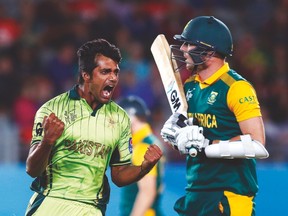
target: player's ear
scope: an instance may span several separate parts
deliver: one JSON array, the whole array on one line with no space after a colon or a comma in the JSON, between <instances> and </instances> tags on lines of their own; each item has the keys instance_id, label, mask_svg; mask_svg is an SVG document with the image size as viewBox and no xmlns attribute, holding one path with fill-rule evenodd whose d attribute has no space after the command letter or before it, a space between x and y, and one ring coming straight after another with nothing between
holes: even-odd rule
<instances>
[{"instance_id":1,"label":"player's ear","mask_svg":"<svg viewBox=\"0 0 288 216\"><path fill-rule=\"evenodd\" d=\"M87 72L83 71L82 71L81 75L84 81L86 81L90 80L90 76Z\"/></svg>"}]
</instances>

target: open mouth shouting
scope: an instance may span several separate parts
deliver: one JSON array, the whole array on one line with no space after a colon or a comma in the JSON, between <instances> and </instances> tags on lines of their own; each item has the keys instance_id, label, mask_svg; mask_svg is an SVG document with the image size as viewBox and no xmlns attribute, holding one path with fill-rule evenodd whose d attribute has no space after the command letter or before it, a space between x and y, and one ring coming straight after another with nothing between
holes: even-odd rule
<instances>
[{"instance_id":1,"label":"open mouth shouting","mask_svg":"<svg viewBox=\"0 0 288 216\"><path fill-rule=\"evenodd\" d=\"M113 91L115 87L116 86L112 84L108 84L110 85L107 85L103 88L102 93L102 97L106 99L106 100L110 100L111 96L112 98Z\"/></svg>"}]
</instances>

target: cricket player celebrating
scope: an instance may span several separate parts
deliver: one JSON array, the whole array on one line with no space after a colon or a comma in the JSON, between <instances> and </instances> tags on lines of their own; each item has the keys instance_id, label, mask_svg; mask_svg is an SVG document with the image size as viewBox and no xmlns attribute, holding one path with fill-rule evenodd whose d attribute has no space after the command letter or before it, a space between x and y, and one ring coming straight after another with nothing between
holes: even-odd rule
<instances>
[{"instance_id":1,"label":"cricket player celebrating","mask_svg":"<svg viewBox=\"0 0 288 216\"><path fill-rule=\"evenodd\" d=\"M31 176L36 178L30 188L35 191L30 201L25 215L77 216L82 215L104 216L110 193L109 183L106 174L107 167L111 165L111 179L118 186L124 186L135 182L139 180L150 171L162 156L162 152L157 145L150 145L145 154L142 163L137 166L131 164L132 149L131 140L131 125L129 117L126 112L110 99L119 79L119 64L121 57L119 49L102 38L84 43L77 52L79 60L79 82L73 89L54 98L44 104L36 113L30 150L26 164L27 173Z\"/></svg>"},{"instance_id":2,"label":"cricket player celebrating","mask_svg":"<svg viewBox=\"0 0 288 216\"><path fill-rule=\"evenodd\" d=\"M219 215L248 216L255 215L255 199L258 189L256 170L256 159L269 157L265 147L265 140L264 127L259 104L254 88L249 82L230 67L225 58L232 55L233 44L230 31L223 22L211 16L201 16L193 19L188 22L181 35L174 35L175 40L182 42L180 46L172 45L172 50L176 59L183 64L193 74L184 82L184 89L188 106L187 114L189 118L183 121L183 116L178 113L173 114L166 122L161 131L162 137L181 153L187 155L187 184L185 196L181 197L175 204L174 209L180 216L215 216ZM197 157L191 157L188 153L191 148L198 149ZM192 118L197 119L199 124L193 124ZM181 55L175 54L180 51Z\"/></svg>"}]
</instances>

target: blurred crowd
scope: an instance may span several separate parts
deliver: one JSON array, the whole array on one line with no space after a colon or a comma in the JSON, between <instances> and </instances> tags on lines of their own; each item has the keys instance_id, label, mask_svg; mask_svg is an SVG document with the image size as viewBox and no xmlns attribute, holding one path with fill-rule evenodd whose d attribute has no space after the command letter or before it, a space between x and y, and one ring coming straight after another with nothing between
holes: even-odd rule
<instances>
[{"instance_id":1,"label":"blurred crowd","mask_svg":"<svg viewBox=\"0 0 288 216\"><path fill-rule=\"evenodd\" d=\"M150 47L155 37L161 33L165 34L170 44L174 44L173 35L180 33L187 22L192 18L199 15L212 15L223 21L231 30L234 41L234 55L227 60L231 67L248 79L254 86L257 91L263 114L266 128L267 146L271 157L265 161L278 162L288 162L288 65L287 61L288 53L288 0L243 0L239 1L219 0L87 0L0 0L0 149L0 162L25 162L28 152L35 111L46 101L58 94L70 89L77 80L78 73L76 51L84 42L97 38L104 38L113 43L120 48L123 58L121 65L120 81L114 99L131 94L140 96L145 100L152 112L151 121L157 135L163 124L170 114L170 109L163 88L158 71L150 51ZM166 152L168 160L172 161L181 158L176 151L171 150L168 146ZM190 74L182 74L184 80Z\"/></svg>"}]
</instances>

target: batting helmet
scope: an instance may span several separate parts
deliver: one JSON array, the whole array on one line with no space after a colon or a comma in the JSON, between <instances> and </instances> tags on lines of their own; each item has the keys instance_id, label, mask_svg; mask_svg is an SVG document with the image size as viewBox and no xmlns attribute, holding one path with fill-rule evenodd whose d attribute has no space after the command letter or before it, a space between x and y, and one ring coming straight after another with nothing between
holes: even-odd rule
<instances>
[{"instance_id":1,"label":"batting helmet","mask_svg":"<svg viewBox=\"0 0 288 216\"><path fill-rule=\"evenodd\" d=\"M119 100L118 103L129 115L134 115L138 117L141 117L148 118L150 114L150 111L147 106L145 102L140 97L136 96L129 96Z\"/></svg>"},{"instance_id":2,"label":"batting helmet","mask_svg":"<svg viewBox=\"0 0 288 216\"><path fill-rule=\"evenodd\" d=\"M176 40L186 42L193 45L203 47L208 50L215 51L225 56L232 56L233 49L233 45L232 38L230 31L226 25L221 21L212 16L200 16L190 20L186 25L181 35L175 35L174 38Z\"/></svg>"}]
</instances>

